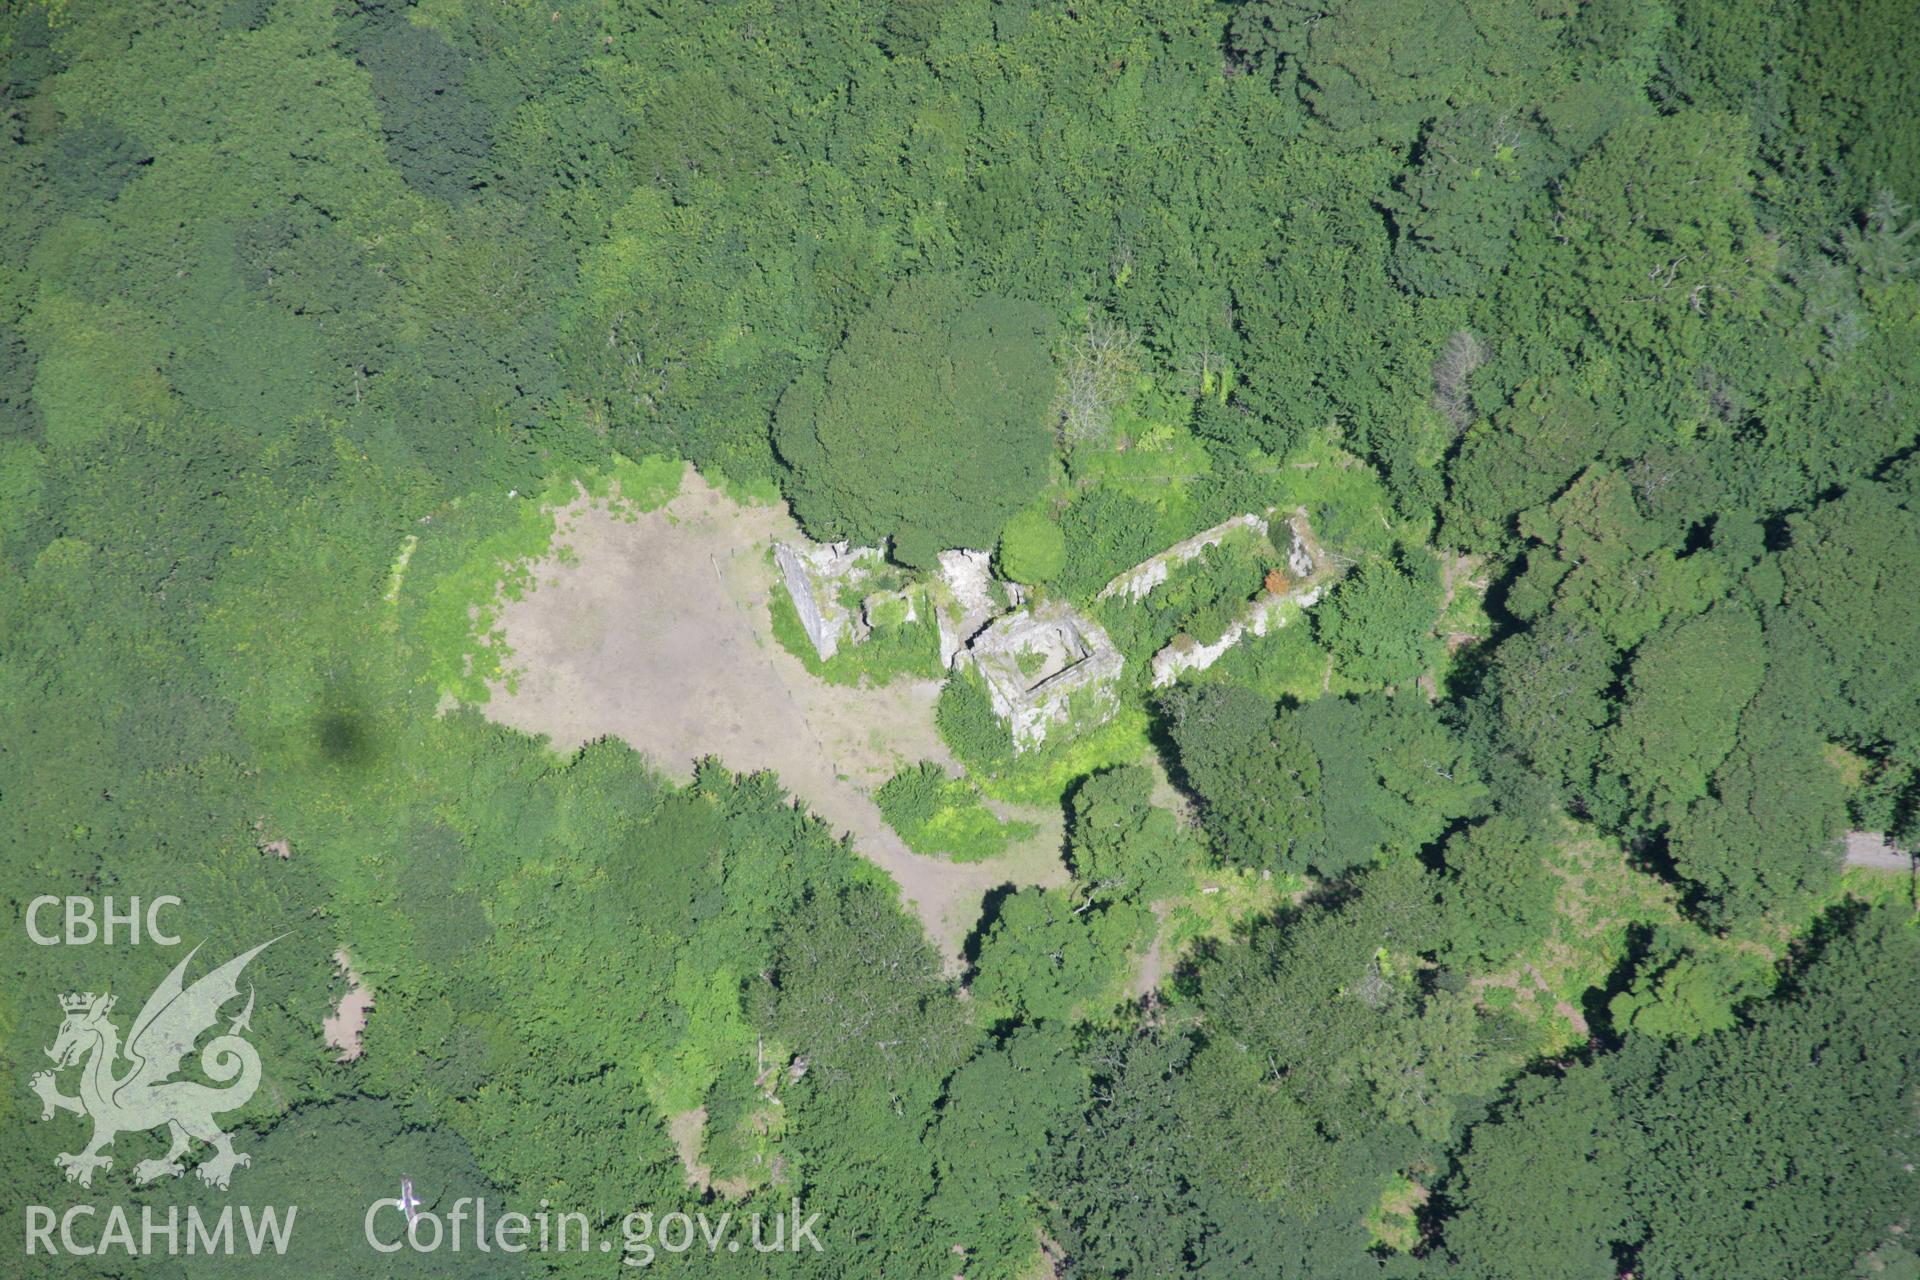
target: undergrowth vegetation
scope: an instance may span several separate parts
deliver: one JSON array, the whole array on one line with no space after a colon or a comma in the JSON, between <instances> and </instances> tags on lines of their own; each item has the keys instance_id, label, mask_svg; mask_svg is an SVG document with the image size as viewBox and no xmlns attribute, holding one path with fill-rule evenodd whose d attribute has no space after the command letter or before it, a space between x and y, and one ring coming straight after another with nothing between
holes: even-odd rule
<instances>
[{"instance_id":1,"label":"undergrowth vegetation","mask_svg":"<svg viewBox=\"0 0 1920 1280\"><path fill-rule=\"evenodd\" d=\"M987 859L1005 850L1008 845L1034 833L1034 824L1002 821L983 804L974 785L964 779L951 777L934 762L924 762L898 773L875 792L875 799L887 821L916 852L938 854L960 862Z\"/></svg>"}]
</instances>

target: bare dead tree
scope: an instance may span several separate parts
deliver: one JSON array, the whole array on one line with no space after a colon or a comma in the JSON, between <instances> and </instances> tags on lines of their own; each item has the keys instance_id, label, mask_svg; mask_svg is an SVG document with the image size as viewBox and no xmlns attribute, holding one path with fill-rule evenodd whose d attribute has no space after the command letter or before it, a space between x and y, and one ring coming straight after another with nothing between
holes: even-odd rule
<instances>
[{"instance_id":1,"label":"bare dead tree","mask_svg":"<svg viewBox=\"0 0 1920 1280\"><path fill-rule=\"evenodd\" d=\"M1845 227L1833 243L1833 251L1853 265L1862 276L1879 284L1892 284L1920 268L1920 251L1909 244L1920 232L1920 219L1908 220L1908 207L1896 200L1891 190L1881 188L1864 212L1859 225Z\"/></svg>"},{"instance_id":2,"label":"bare dead tree","mask_svg":"<svg viewBox=\"0 0 1920 1280\"><path fill-rule=\"evenodd\" d=\"M1066 443L1104 442L1112 437L1114 412L1126 401L1140 367L1140 348L1136 337L1126 326L1105 318L1091 319L1085 331L1068 340L1063 349L1054 412L1060 434Z\"/></svg>"},{"instance_id":3,"label":"bare dead tree","mask_svg":"<svg viewBox=\"0 0 1920 1280\"><path fill-rule=\"evenodd\" d=\"M1651 454L1639 456L1627 469L1628 480L1649 508L1655 508L1661 495L1682 478L1680 465L1672 455L1663 453L1656 456Z\"/></svg>"},{"instance_id":4,"label":"bare dead tree","mask_svg":"<svg viewBox=\"0 0 1920 1280\"><path fill-rule=\"evenodd\" d=\"M656 414L671 380L689 362L684 342L676 341L679 335L664 334L658 317L644 319L629 309L622 309L609 323L606 342L618 362L622 383L634 406Z\"/></svg>"},{"instance_id":5,"label":"bare dead tree","mask_svg":"<svg viewBox=\"0 0 1920 1280\"><path fill-rule=\"evenodd\" d=\"M1490 351L1482 341L1468 329L1454 331L1443 346L1432 367L1435 388L1432 400L1434 406L1449 422L1456 432L1464 430L1474 420L1467 383L1470 377L1490 356Z\"/></svg>"},{"instance_id":6,"label":"bare dead tree","mask_svg":"<svg viewBox=\"0 0 1920 1280\"><path fill-rule=\"evenodd\" d=\"M1204 342L1182 362L1181 371L1182 380L1187 384L1190 395L1197 399L1214 392L1214 378L1222 375L1225 368L1225 358L1208 342Z\"/></svg>"}]
</instances>

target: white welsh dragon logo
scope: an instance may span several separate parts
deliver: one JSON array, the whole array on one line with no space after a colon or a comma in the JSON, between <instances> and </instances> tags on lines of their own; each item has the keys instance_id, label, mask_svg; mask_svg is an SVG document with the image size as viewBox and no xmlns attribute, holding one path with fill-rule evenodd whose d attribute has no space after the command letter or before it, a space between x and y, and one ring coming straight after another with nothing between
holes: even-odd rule
<instances>
[{"instance_id":1,"label":"white welsh dragon logo","mask_svg":"<svg viewBox=\"0 0 1920 1280\"><path fill-rule=\"evenodd\" d=\"M221 1006L238 996L239 973L271 940L235 958L185 988L181 977L198 947L180 962L146 1001L121 1048L118 1028L107 1018L116 1001L110 994L76 993L60 997L66 1015L54 1044L45 1052L57 1065L32 1077L31 1086L43 1101L42 1121L62 1110L93 1118L93 1138L79 1154L62 1153L55 1158L69 1180L89 1187L95 1169L112 1169L111 1157L102 1153L119 1134L167 1126L172 1144L164 1157L140 1161L133 1170L137 1184L185 1172L181 1159L195 1139L216 1148L194 1172L210 1186L227 1189L234 1167L250 1164L249 1156L233 1151L231 1136L215 1123L214 1116L246 1104L258 1087L262 1073L256 1049L239 1034L248 1030L254 996L250 986L245 1009L201 1052L200 1065L206 1076L225 1088L173 1079L201 1034L217 1022ZM55 1073L83 1062L77 1098L59 1093ZM123 1056L128 1068L117 1071Z\"/></svg>"}]
</instances>

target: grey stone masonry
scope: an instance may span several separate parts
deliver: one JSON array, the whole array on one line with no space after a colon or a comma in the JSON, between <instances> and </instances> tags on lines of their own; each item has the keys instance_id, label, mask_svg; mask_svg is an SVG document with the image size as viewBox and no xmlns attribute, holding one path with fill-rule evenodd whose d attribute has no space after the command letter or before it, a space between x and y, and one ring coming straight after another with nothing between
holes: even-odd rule
<instances>
[{"instance_id":1,"label":"grey stone masonry","mask_svg":"<svg viewBox=\"0 0 1920 1280\"><path fill-rule=\"evenodd\" d=\"M1260 637L1286 622L1288 605L1304 609L1318 602L1334 569L1322 553L1303 512L1297 512L1286 520L1292 538L1286 556L1289 583L1283 592L1264 592L1250 603L1239 618L1212 645L1200 645L1187 636L1177 637L1155 655L1151 662L1152 684L1157 688L1171 684L1186 672L1207 669L1248 636Z\"/></svg>"},{"instance_id":2,"label":"grey stone masonry","mask_svg":"<svg viewBox=\"0 0 1920 1280\"><path fill-rule=\"evenodd\" d=\"M883 554L875 548L853 548L844 542L830 544L776 543L775 560L800 620L822 661L832 658L843 638L857 643L869 632L866 623L843 606L839 599L842 588L863 581L880 562Z\"/></svg>"},{"instance_id":3,"label":"grey stone masonry","mask_svg":"<svg viewBox=\"0 0 1920 1280\"><path fill-rule=\"evenodd\" d=\"M986 682L993 709L1008 725L1017 752L1041 746L1049 735L1064 729L1081 730L1106 721L1118 710L1117 681L1125 662L1099 624L1058 601L1016 611L1000 618L975 637L966 652Z\"/></svg>"},{"instance_id":4,"label":"grey stone masonry","mask_svg":"<svg viewBox=\"0 0 1920 1280\"><path fill-rule=\"evenodd\" d=\"M1267 532L1268 522L1264 517L1254 514L1245 514L1230 519L1171 546L1115 577L1096 596L1097 601L1123 594L1130 602L1141 599L1166 580L1172 568L1196 558L1209 548L1219 544L1237 530L1248 529L1260 534Z\"/></svg>"},{"instance_id":5,"label":"grey stone masonry","mask_svg":"<svg viewBox=\"0 0 1920 1280\"><path fill-rule=\"evenodd\" d=\"M996 584L989 553L981 550L953 549L940 552L935 614L939 633L941 664L953 670L969 644L996 615L1008 607L1017 607L1025 597L1019 585L1007 582Z\"/></svg>"}]
</instances>

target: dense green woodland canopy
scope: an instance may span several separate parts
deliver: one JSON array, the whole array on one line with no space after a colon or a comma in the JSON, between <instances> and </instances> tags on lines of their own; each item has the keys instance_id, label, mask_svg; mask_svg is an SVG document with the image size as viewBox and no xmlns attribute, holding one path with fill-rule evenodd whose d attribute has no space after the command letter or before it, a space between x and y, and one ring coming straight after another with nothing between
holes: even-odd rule
<instances>
[{"instance_id":1,"label":"dense green woodland canopy","mask_svg":"<svg viewBox=\"0 0 1920 1280\"><path fill-rule=\"evenodd\" d=\"M611 1225L632 1208L818 1209L827 1253L662 1258L712 1274L1645 1278L1915 1274L1920 1214L1920 935L1905 879L1842 877L1837 842L1849 828L1920 837L1920 18L1907 0L1158 0L510 4L480 0L5 0L0 32L0 836L6 919L0 1166L17 1204L70 1204L52 1156L73 1140L26 1092L66 989L149 990L173 961L164 951L28 947L18 918L36 894L179 895L209 955L293 930L255 963L264 1086L239 1116L249 1201L298 1200L310 1275L386 1275L347 1209L398 1172L527 1208L543 1198ZM991 894L956 981L889 882L765 777L709 761L681 788L615 741L564 758L465 709L436 715L500 566L545 536L524 497L652 455L688 460L741 494L783 497L817 538L881 541L910 569L955 544L995 549L1005 574L1079 605L1140 558L1239 512L1302 504L1344 574L1312 614L1166 690L1148 690L1145 658L1177 637L1215 638L1257 589L1272 547L1209 553L1133 614L1099 605L1129 660L1121 752L1014 762L977 686L956 678L941 697L941 730L983 783L1063 806L1070 885ZM1148 998L1128 988L1154 909L1202 882L1265 898L1212 922ZM342 1066L318 1038L342 946L378 994L362 1060ZM709 1191L689 1184L666 1121L702 1107ZM64 1258L39 1274L187 1276L184 1261ZM196 1188L127 1186L128 1151L102 1200L169 1205ZM605 1276L609 1258L553 1255L486 1266Z\"/></svg>"}]
</instances>

